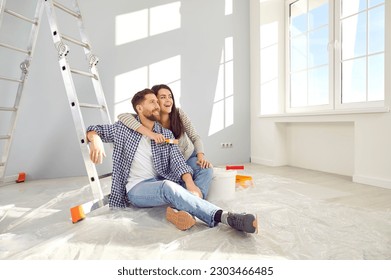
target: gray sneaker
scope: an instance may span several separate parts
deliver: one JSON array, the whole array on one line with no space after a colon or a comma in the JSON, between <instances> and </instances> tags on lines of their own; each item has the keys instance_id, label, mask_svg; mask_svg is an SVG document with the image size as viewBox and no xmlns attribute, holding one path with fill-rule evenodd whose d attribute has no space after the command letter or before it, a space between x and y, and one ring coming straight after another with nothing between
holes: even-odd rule
<instances>
[{"instance_id":1,"label":"gray sneaker","mask_svg":"<svg viewBox=\"0 0 391 280\"><path fill-rule=\"evenodd\" d=\"M229 225L233 228L237 230L246 232L247 233L257 233L258 231L258 226L257 217L252 214L245 214L247 213L240 214L232 213L228 213L227 221Z\"/></svg>"}]
</instances>

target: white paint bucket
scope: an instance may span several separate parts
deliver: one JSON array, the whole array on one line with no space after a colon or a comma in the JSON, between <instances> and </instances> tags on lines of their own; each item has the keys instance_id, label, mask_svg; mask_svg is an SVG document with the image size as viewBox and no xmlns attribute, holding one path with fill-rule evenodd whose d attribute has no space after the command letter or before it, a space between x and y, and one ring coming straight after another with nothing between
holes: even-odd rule
<instances>
[{"instance_id":1,"label":"white paint bucket","mask_svg":"<svg viewBox=\"0 0 391 280\"><path fill-rule=\"evenodd\" d=\"M207 201L214 201L229 200L233 199L235 195L235 191L236 177L237 171L233 170L226 170L222 168L213 168L214 173L207 197Z\"/></svg>"}]
</instances>

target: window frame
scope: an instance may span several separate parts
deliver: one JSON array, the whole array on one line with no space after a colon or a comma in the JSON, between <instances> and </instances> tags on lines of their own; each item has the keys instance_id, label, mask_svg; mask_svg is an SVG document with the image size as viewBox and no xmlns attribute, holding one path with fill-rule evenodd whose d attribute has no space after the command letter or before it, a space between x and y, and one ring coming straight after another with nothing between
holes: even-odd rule
<instances>
[{"instance_id":1,"label":"window frame","mask_svg":"<svg viewBox=\"0 0 391 280\"><path fill-rule=\"evenodd\" d=\"M342 78L341 47L341 30L340 9L340 0L328 0L329 4L329 41L328 45L329 61L329 104L323 105L296 107L291 107L291 61L290 54L291 50L290 31L290 5L300 0L285 0L285 54L286 58L285 63L285 67L286 79L285 77L286 88L284 96L285 102L285 113L320 113L324 112L328 113L333 112L337 114L343 111L360 112L364 110L378 112L380 108L388 111L390 99L389 91L391 82L387 79L391 72L391 67L389 61L389 55L390 37L387 31L391 29L389 17L391 14L391 6L390 1L384 1L385 24L384 53L384 100L380 101L371 101L348 103L342 103ZM365 57L369 57L367 53ZM306 69L307 73L309 68Z\"/></svg>"}]
</instances>

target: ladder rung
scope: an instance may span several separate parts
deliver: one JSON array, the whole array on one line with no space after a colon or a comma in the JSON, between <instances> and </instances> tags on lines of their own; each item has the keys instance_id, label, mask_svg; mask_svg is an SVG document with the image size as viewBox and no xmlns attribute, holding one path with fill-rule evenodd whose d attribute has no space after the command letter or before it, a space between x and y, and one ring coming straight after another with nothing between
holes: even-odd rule
<instances>
[{"instance_id":1,"label":"ladder rung","mask_svg":"<svg viewBox=\"0 0 391 280\"><path fill-rule=\"evenodd\" d=\"M6 48L17 51L27 54L30 54L30 51L15 47L7 44L1 43L0 42L0 46Z\"/></svg>"},{"instance_id":2,"label":"ladder rung","mask_svg":"<svg viewBox=\"0 0 391 280\"><path fill-rule=\"evenodd\" d=\"M8 135L0 135L0 140L6 140L12 138Z\"/></svg>"},{"instance_id":3,"label":"ladder rung","mask_svg":"<svg viewBox=\"0 0 391 280\"><path fill-rule=\"evenodd\" d=\"M9 78L2 76L0 76L0 80L5 80L15 82L21 83L24 81L17 79L13 78Z\"/></svg>"},{"instance_id":4,"label":"ladder rung","mask_svg":"<svg viewBox=\"0 0 391 280\"><path fill-rule=\"evenodd\" d=\"M104 106L92 104L83 103L79 103L79 106L85 108L91 108L102 109L103 107Z\"/></svg>"},{"instance_id":5,"label":"ladder rung","mask_svg":"<svg viewBox=\"0 0 391 280\"><path fill-rule=\"evenodd\" d=\"M4 9L4 12L9 14L18 18L26 21L36 25L39 23L35 20L30 19L22 15L8 9Z\"/></svg>"},{"instance_id":6,"label":"ladder rung","mask_svg":"<svg viewBox=\"0 0 391 280\"><path fill-rule=\"evenodd\" d=\"M91 73L78 70L74 69L69 70L73 73L86 76L96 79L97 79L97 76Z\"/></svg>"},{"instance_id":7,"label":"ladder rung","mask_svg":"<svg viewBox=\"0 0 391 280\"><path fill-rule=\"evenodd\" d=\"M55 1L53 1L53 5L58 8L69 14L75 16L73 17L79 18L80 16L80 14L70 9L59 3Z\"/></svg>"},{"instance_id":8,"label":"ladder rung","mask_svg":"<svg viewBox=\"0 0 391 280\"><path fill-rule=\"evenodd\" d=\"M17 109L13 107L0 107L0 111L17 111Z\"/></svg>"},{"instance_id":9,"label":"ladder rung","mask_svg":"<svg viewBox=\"0 0 391 280\"><path fill-rule=\"evenodd\" d=\"M90 49L89 45L85 43L79 41L71 37L65 35L61 35L61 37L65 40L70 41L68 42L72 42L85 48Z\"/></svg>"}]
</instances>

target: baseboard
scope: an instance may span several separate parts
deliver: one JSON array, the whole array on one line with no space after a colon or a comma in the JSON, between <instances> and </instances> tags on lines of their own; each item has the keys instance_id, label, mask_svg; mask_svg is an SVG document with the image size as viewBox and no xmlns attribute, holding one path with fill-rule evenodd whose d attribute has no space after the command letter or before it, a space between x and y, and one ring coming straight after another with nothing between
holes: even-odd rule
<instances>
[{"instance_id":1,"label":"baseboard","mask_svg":"<svg viewBox=\"0 0 391 280\"><path fill-rule=\"evenodd\" d=\"M354 175L353 178L353 182L358 183L365 184L378 187L389 189L391 189L391 180L384 179L358 175Z\"/></svg>"},{"instance_id":2,"label":"baseboard","mask_svg":"<svg viewBox=\"0 0 391 280\"><path fill-rule=\"evenodd\" d=\"M259 164L267 166L274 167L283 166L283 164L279 164L272 160L260 158L261 157L251 157L251 163Z\"/></svg>"}]
</instances>

